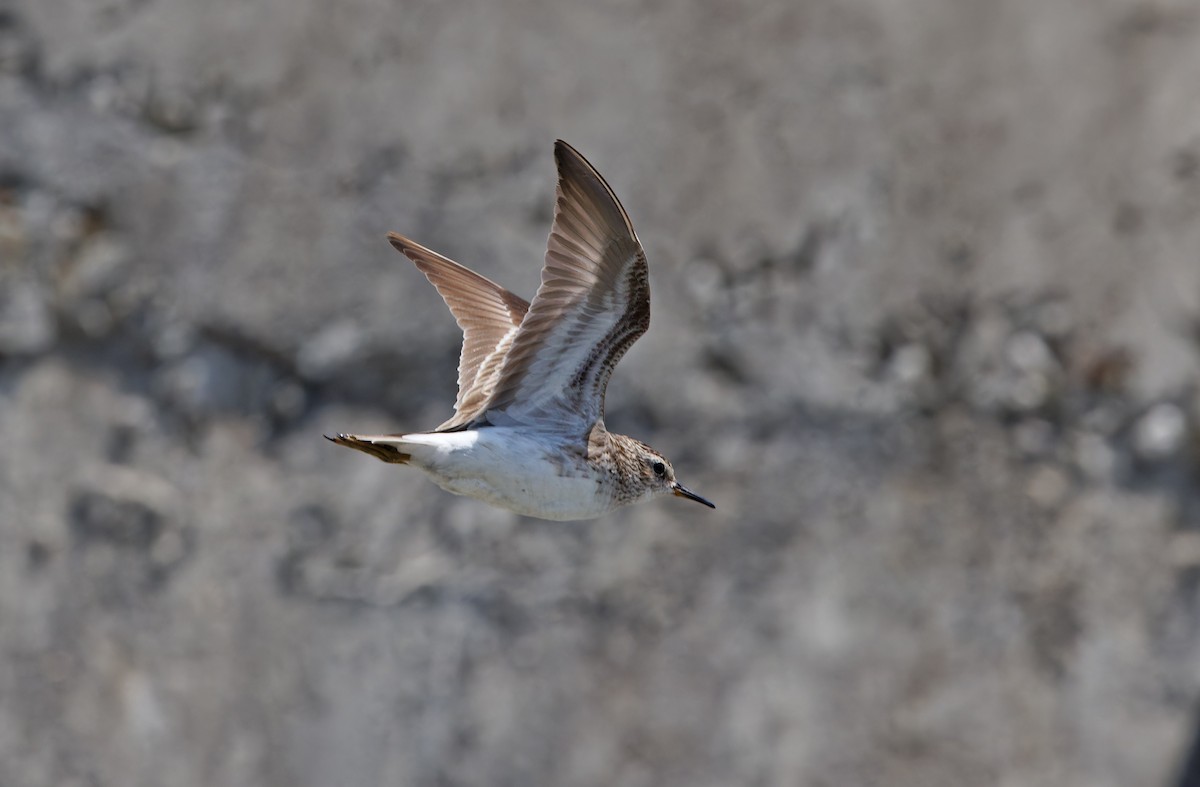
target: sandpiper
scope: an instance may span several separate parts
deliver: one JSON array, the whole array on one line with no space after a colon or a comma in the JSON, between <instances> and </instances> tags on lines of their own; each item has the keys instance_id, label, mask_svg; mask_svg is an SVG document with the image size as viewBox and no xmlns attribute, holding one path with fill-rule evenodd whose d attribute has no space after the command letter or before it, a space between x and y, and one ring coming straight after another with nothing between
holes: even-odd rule
<instances>
[{"instance_id":1,"label":"sandpiper","mask_svg":"<svg viewBox=\"0 0 1200 787\"><path fill-rule=\"evenodd\" d=\"M465 335L459 362L459 387L454 416L431 432L378 435L340 434L326 438L389 462L417 466L443 489L533 517L562 520L592 518L624 505L666 495L685 497L715 509L712 503L677 482L671 463L652 447L627 436L608 432L603 421L606 386L618 360L648 328L650 315L648 269L642 246L625 211L606 181L575 148L560 140L554 145L558 177L555 212L539 288L531 303L453 261L398 234L387 235L392 246L409 258L437 289Z\"/></svg>"}]
</instances>

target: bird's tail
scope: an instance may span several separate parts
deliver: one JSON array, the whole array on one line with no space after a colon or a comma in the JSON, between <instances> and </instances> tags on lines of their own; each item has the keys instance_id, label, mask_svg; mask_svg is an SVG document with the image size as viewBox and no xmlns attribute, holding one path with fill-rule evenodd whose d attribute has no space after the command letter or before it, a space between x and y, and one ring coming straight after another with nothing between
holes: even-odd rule
<instances>
[{"instance_id":1,"label":"bird's tail","mask_svg":"<svg viewBox=\"0 0 1200 787\"><path fill-rule=\"evenodd\" d=\"M402 435L353 435L340 433L333 437L325 435L326 439L339 445L355 449L374 456L384 462L398 464L408 464L411 458L411 454L402 450L405 445Z\"/></svg>"}]
</instances>

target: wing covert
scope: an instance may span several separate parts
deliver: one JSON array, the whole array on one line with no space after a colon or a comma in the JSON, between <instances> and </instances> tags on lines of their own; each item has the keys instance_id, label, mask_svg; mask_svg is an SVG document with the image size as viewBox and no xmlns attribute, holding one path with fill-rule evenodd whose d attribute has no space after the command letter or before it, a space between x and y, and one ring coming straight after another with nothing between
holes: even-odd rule
<instances>
[{"instance_id":1,"label":"wing covert","mask_svg":"<svg viewBox=\"0 0 1200 787\"><path fill-rule=\"evenodd\" d=\"M393 247L409 258L439 292L465 335L459 361L458 395L455 405L455 415L437 429L447 430L459 427L473 420L491 395L505 357L529 308L527 302L494 282L437 253L397 233L389 233L388 238Z\"/></svg>"},{"instance_id":2,"label":"wing covert","mask_svg":"<svg viewBox=\"0 0 1200 787\"><path fill-rule=\"evenodd\" d=\"M513 421L586 431L603 416L604 396L613 368L630 346L648 329L650 314L648 270L642 246L619 200L598 172L571 146L560 140L555 144L555 157L559 175L554 220L549 238L540 286L506 354L493 391L479 413L494 423Z\"/></svg>"}]
</instances>

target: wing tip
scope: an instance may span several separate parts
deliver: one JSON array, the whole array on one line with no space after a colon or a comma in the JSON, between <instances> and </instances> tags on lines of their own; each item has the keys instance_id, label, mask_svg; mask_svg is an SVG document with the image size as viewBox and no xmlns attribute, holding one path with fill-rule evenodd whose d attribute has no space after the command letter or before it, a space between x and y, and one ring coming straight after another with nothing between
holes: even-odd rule
<instances>
[{"instance_id":1,"label":"wing tip","mask_svg":"<svg viewBox=\"0 0 1200 787\"><path fill-rule=\"evenodd\" d=\"M561 157L569 155L582 159L583 157L575 147L560 138L555 140L554 147L556 159L561 159Z\"/></svg>"},{"instance_id":2,"label":"wing tip","mask_svg":"<svg viewBox=\"0 0 1200 787\"><path fill-rule=\"evenodd\" d=\"M386 238L393 248L407 258L423 272L428 275L435 262L443 263L442 267L461 268L458 264L438 253L396 232L388 232Z\"/></svg>"},{"instance_id":3,"label":"wing tip","mask_svg":"<svg viewBox=\"0 0 1200 787\"><path fill-rule=\"evenodd\" d=\"M555 143L555 160L558 173L558 192L555 211L557 217L573 201L583 210L594 215L606 223L611 232L623 232L629 235L636 243L640 243L631 220L613 189L592 163L570 144L558 138Z\"/></svg>"},{"instance_id":4,"label":"wing tip","mask_svg":"<svg viewBox=\"0 0 1200 787\"><path fill-rule=\"evenodd\" d=\"M414 243L404 236L394 232L388 232L386 237L391 246L406 256L408 256L408 250Z\"/></svg>"},{"instance_id":5,"label":"wing tip","mask_svg":"<svg viewBox=\"0 0 1200 787\"><path fill-rule=\"evenodd\" d=\"M576 169L593 177L599 178L599 174L587 159L573 146L561 139L556 139L554 149L555 162L560 174L560 180L564 170Z\"/></svg>"}]
</instances>

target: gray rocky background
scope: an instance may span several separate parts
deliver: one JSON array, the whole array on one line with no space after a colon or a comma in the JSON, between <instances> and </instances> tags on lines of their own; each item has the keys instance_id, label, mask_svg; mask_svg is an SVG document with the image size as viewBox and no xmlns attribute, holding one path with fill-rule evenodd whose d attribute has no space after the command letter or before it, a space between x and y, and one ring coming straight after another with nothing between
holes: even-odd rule
<instances>
[{"instance_id":1,"label":"gray rocky background","mask_svg":"<svg viewBox=\"0 0 1200 787\"><path fill-rule=\"evenodd\" d=\"M0 0L0 786L375 785L1167 785L1179 779L1200 696L1200 10L1190 0L881 0L537 2L353 0ZM654 325L623 362L610 388L608 425L654 443L718 510L667 499L582 524L533 522L442 492L419 475L325 443L322 432L432 428L450 413L460 335L433 288L382 239L397 229L530 296L551 217L554 137L574 143L615 186L648 248L654 293Z\"/></svg>"}]
</instances>

